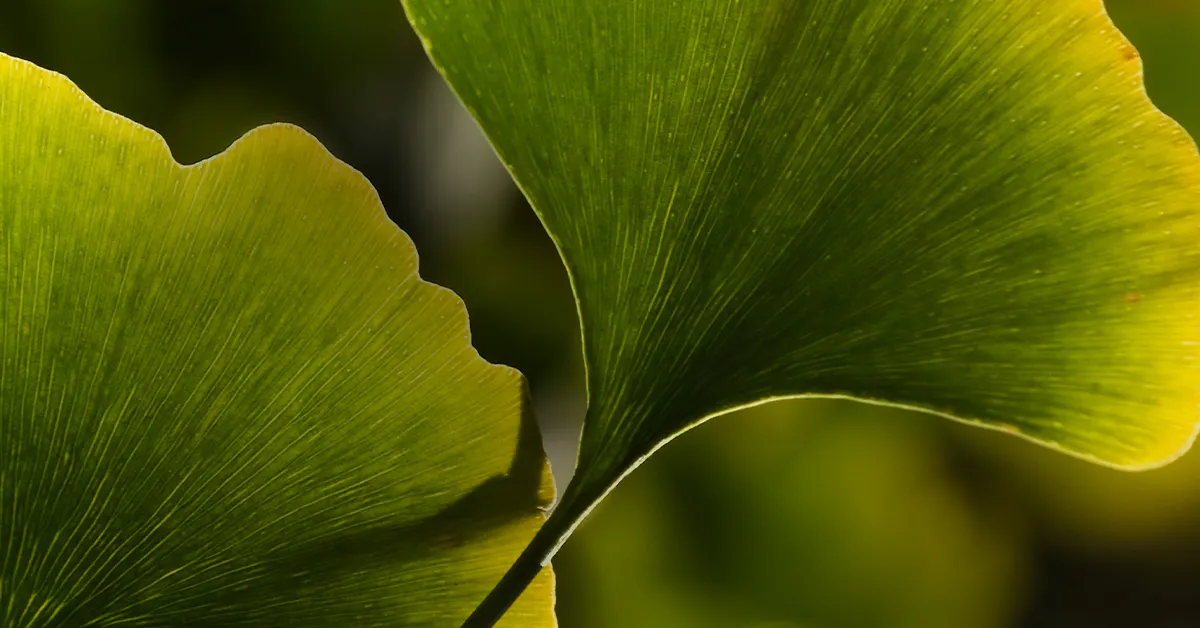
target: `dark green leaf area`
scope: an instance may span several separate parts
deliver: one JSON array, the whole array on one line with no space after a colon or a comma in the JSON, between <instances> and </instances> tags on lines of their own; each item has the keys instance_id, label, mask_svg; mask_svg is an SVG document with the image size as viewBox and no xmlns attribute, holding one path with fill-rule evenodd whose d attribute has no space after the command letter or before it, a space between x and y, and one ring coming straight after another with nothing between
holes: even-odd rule
<instances>
[{"instance_id":1,"label":"dark green leaf area","mask_svg":"<svg viewBox=\"0 0 1200 628\"><path fill-rule=\"evenodd\" d=\"M576 483L592 485L585 502L662 441L706 417L765 399L801 395L847 396L914 407L1015 432L1086 458L1129 468L1161 463L1189 442L1195 426L1195 331L1186 318L1196 305L1196 194L1200 187L1194 144L1146 100L1136 54L1110 23L1099 0L924 2L848 0L605 3L555 0L468 3L471 10L414 0L407 7L433 58L477 117L557 241L573 280L583 322L590 402Z\"/></svg>"}]
</instances>

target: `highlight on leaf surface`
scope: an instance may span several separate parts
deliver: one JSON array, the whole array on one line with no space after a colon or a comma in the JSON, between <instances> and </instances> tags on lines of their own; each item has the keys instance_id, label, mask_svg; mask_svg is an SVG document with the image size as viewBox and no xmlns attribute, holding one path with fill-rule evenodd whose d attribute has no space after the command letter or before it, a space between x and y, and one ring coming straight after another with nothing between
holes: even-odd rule
<instances>
[{"instance_id":1,"label":"highlight on leaf surface","mask_svg":"<svg viewBox=\"0 0 1200 628\"><path fill-rule=\"evenodd\" d=\"M484 362L471 347L464 306L451 292L419 280L413 244L387 218L371 185L301 130L284 125L256 129L219 156L193 166L179 166L159 136L94 104L64 77L0 55L0 625L22 628L62 626L457 626L528 541L553 493L519 373ZM506 622L512 626L553 626L551 573L546 568Z\"/></svg>"},{"instance_id":2,"label":"highlight on leaf surface","mask_svg":"<svg viewBox=\"0 0 1200 628\"><path fill-rule=\"evenodd\" d=\"M548 555L587 509L654 447L702 419L768 399L793 396L840 396L917 408L1008 431L1090 460L1131 469L1158 465L1177 455L1192 440L1197 420L1197 285L1200 281L1200 164L1191 138L1148 102L1136 53L1113 26L1100 0L648 0L616 3L605 0L403 0L433 60L482 125L558 245L576 290L588 369L589 402L576 475L542 536L558 536L530 550Z\"/></svg>"}]
</instances>

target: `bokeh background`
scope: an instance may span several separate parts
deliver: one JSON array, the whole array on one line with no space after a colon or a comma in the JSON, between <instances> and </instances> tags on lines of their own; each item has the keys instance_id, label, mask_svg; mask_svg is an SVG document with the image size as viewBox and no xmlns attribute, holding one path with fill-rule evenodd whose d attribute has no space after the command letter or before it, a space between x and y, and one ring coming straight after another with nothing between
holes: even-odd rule
<instances>
[{"instance_id":1,"label":"bokeh background","mask_svg":"<svg viewBox=\"0 0 1200 628\"><path fill-rule=\"evenodd\" d=\"M713 421L681 437L635 473L587 521L558 557L560 619L564 628L781 627L808 628L1183 628L1200 626L1200 450L1163 470L1132 475L1089 465L1017 439L919 414L846 402L809 401L772 404ZM255 125L284 120L304 126L376 185L392 218L418 243L423 276L457 291L468 304L476 346L490 360L516 366L527 374L561 488L570 472L584 401L577 321L566 275L548 238L476 128L428 65L395 0L0 0L0 50L67 74L101 104L162 132L181 162L211 157ZM1200 134L1200 0L1109 0L1110 12L1143 54L1149 92L1160 108Z\"/></svg>"}]
</instances>

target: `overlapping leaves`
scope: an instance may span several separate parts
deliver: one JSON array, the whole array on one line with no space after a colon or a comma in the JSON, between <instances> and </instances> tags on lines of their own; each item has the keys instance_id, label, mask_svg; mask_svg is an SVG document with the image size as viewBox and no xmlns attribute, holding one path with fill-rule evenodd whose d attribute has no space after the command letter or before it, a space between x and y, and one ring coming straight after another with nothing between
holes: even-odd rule
<instances>
[{"instance_id":1,"label":"overlapping leaves","mask_svg":"<svg viewBox=\"0 0 1200 628\"><path fill-rule=\"evenodd\" d=\"M404 0L433 60L479 121L556 241L574 282L584 334L590 400L577 473L543 536L560 537L627 471L664 441L702 419L763 400L800 395L841 396L913 407L1013 432L1081 457L1129 469L1157 465L1177 455L1194 437L1198 396L1196 290L1200 269L1200 167L1192 140L1147 101L1136 51L1117 33L1099 0L933 0L645 0L613 3L605 0ZM552 554L553 540L530 550Z\"/></svg>"}]
</instances>

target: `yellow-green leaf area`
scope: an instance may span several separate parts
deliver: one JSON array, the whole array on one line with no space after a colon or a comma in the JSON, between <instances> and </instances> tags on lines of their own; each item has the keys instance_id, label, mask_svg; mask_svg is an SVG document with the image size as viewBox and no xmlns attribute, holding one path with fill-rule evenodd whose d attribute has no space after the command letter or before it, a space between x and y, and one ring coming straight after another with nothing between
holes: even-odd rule
<instances>
[{"instance_id":1,"label":"yellow-green leaf area","mask_svg":"<svg viewBox=\"0 0 1200 628\"><path fill-rule=\"evenodd\" d=\"M98 107L63 77L0 55L0 625L11 627L458 626L539 526L552 491L519 373L484 362L470 346L465 309L453 293L419 280L412 243L387 218L371 185L298 128L278 125L254 130L225 152L198 165L179 166L158 135ZM511 626L553 626L550 572L545 569L506 621Z\"/></svg>"},{"instance_id":2,"label":"yellow-green leaf area","mask_svg":"<svg viewBox=\"0 0 1200 628\"><path fill-rule=\"evenodd\" d=\"M1198 398L1196 288L1200 281L1200 168L1193 141L1146 99L1137 53L1114 28L1099 0L645 0L621 2L602 0L404 0L432 58L481 123L559 246L575 287L583 327L590 401L576 478L562 504L588 503L662 441L704 418L766 399L802 395L841 396L918 408L1020 434L1077 456L1121 467L1155 466L1177 455L1194 436Z\"/></svg>"}]
</instances>

